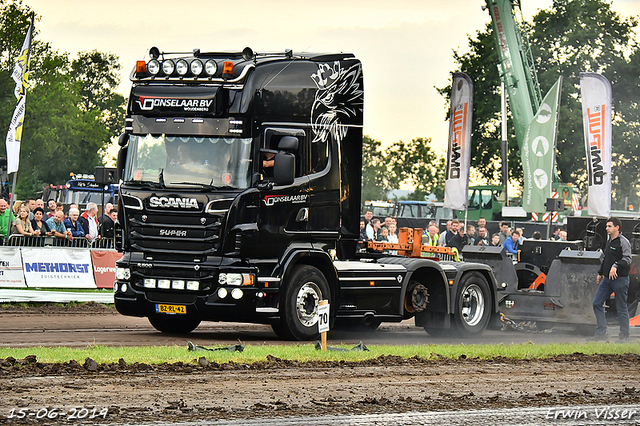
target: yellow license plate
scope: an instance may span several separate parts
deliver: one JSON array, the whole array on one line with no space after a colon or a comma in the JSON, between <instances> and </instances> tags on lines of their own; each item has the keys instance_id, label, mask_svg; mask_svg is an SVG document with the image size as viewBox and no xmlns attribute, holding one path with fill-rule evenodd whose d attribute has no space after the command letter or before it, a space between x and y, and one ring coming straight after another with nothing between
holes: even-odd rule
<instances>
[{"instance_id":1,"label":"yellow license plate","mask_svg":"<svg viewBox=\"0 0 640 426\"><path fill-rule=\"evenodd\" d=\"M156 312L158 313L169 314L181 314L183 315L187 313L186 306L182 305L174 305L160 304L156 304Z\"/></svg>"}]
</instances>

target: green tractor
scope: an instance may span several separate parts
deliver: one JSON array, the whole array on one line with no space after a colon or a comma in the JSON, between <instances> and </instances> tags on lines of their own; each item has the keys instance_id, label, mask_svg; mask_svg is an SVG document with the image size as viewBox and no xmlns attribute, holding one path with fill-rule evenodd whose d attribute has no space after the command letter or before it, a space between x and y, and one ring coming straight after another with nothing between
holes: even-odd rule
<instances>
[{"instance_id":1,"label":"green tractor","mask_svg":"<svg viewBox=\"0 0 640 426\"><path fill-rule=\"evenodd\" d=\"M518 204L517 200L511 200L510 206L506 207L506 193L503 186L499 185L481 185L469 187L469 193L467 219L470 221L477 221L481 216L490 221L506 219L528 220L533 218L520 207L512 206ZM560 217L565 216L567 212L572 210L573 188L571 184L554 182L553 187L553 192L556 193L558 198L564 200L564 211L558 213ZM465 211L456 210L456 217L460 220L464 220L465 216ZM538 217L538 221L543 221L544 211L539 214L533 215ZM562 221L559 217L558 220Z\"/></svg>"}]
</instances>

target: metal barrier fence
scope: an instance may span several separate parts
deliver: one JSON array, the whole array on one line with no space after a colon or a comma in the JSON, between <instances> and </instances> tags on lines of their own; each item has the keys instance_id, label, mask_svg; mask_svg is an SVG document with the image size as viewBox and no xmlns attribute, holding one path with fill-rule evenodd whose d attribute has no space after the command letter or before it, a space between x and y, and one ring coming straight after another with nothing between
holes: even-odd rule
<instances>
[{"instance_id":1,"label":"metal barrier fence","mask_svg":"<svg viewBox=\"0 0 640 426\"><path fill-rule=\"evenodd\" d=\"M101 238L90 241L83 237L75 237L71 240L64 238L60 238L48 236L35 236L15 235L0 239L0 246L23 247L70 247L77 248L100 249L111 250L115 249L115 240L112 238Z\"/></svg>"}]
</instances>

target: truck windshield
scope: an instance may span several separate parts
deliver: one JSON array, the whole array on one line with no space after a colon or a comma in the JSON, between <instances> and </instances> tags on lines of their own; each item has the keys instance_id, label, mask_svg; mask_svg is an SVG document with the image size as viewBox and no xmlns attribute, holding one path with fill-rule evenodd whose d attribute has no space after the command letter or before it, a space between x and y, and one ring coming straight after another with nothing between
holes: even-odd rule
<instances>
[{"instance_id":1,"label":"truck windshield","mask_svg":"<svg viewBox=\"0 0 640 426\"><path fill-rule=\"evenodd\" d=\"M130 135L129 146L124 181L128 183L155 184L166 187L181 187L188 186L246 188L250 185L251 159L251 138L238 138L156 135Z\"/></svg>"}]
</instances>

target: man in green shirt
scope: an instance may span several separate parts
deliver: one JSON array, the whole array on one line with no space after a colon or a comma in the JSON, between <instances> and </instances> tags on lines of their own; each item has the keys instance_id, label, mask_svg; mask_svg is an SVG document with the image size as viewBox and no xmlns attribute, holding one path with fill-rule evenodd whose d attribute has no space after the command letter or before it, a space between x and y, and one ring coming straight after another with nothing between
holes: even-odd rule
<instances>
[{"instance_id":1,"label":"man in green shirt","mask_svg":"<svg viewBox=\"0 0 640 426\"><path fill-rule=\"evenodd\" d=\"M0 233L4 239L7 237L10 226L14 219L14 218L8 203L5 199L0 199Z\"/></svg>"}]
</instances>

